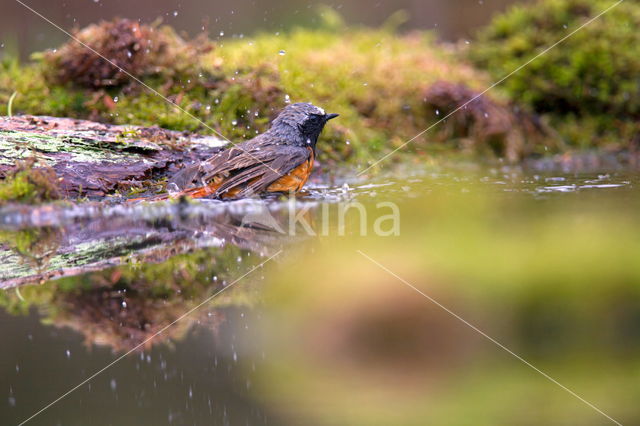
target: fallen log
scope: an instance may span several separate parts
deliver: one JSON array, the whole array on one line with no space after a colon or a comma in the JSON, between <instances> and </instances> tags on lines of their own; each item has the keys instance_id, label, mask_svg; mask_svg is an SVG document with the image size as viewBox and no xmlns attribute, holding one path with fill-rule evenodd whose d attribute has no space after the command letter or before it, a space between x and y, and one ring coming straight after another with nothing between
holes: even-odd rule
<instances>
[{"instance_id":1,"label":"fallen log","mask_svg":"<svg viewBox=\"0 0 640 426\"><path fill-rule=\"evenodd\" d=\"M180 164L189 163L207 158L226 144L224 140L214 137L167 130L157 127L148 127L113 125L76 119L26 115L10 117L0 117L0 178L5 177L18 161L33 158L38 161L38 165L50 167L55 171L62 194L69 198L86 197L100 197L130 188L142 188L177 170Z\"/></svg>"}]
</instances>

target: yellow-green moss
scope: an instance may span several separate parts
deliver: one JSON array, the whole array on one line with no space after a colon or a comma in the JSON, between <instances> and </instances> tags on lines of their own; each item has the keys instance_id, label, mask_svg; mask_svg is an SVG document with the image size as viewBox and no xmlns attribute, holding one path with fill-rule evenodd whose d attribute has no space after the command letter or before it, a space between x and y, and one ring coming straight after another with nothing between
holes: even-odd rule
<instances>
[{"instance_id":1,"label":"yellow-green moss","mask_svg":"<svg viewBox=\"0 0 640 426\"><path fill-rule=\"evenodd\" d=\"M48 168L35 168L33 162L25 161L18 164L4 179L0 181L0 204L4 202L12 201L28 203L34 203L58 199L60 195L57 185L57 179L54 171Z\"/></svg>"}]
</instances>

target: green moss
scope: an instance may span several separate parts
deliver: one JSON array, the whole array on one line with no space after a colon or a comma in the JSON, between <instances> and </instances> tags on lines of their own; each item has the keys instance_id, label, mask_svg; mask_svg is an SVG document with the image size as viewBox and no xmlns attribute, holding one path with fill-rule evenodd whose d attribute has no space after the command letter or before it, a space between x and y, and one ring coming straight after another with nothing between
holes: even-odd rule
<instances>
[{"instance_id":1,"label":"green moss","mask_svg":"<svg viewBox=\"0 0 640 426\"><path fill-rule=\"evenodd\" d=\"M87 94L61 86L51 85L45 79L45 65L40 62L22 66L16 59L9 59L0 63L0 103L6 106L13 92L19 93L13 101L12 110L13 114L26 113L59 116L80 117L87 114L87 110L83 106L87 99Z\"/></svg>"},{"instance_id":2,"label":"green moss","mask_svg":"<svg viewBox=\"0 0 640 426\"><path fill-rule=\"evenodd\" d=\"M34 203L58 199L60 195L58 190L55 172L47 168L34 168L34 161L25 161L18 164L9 174L4 180L0 181L0 204L3 202L13 201L27 203Z\"/></svg>"},{"instance_id":3,"label":"green moss","mask_svg":"<svg viewBox=\"0 0 640 426\"><path fill-rule=\"evenodd\" d=\"M26 174L22 172L11 178L0 183L0 200L6 201L9 200L25 200L31 198L35 192L35 187L30 183Z\"/></svg>"},{"instance_id":4,"label":"green moss","mask_svg":"<svg viewBox=\"0 0 640 426\"><path fill-rule=\"evenodd\" d=\"M512 98L531 107L536 112L550 115L553 124L572 145L580 147L618 143L619 139L640 131L637 121L640 116L640 82L637 77L640 73L640 35L637 30L640 25L640 3L627 1L614 8L541 56L504 82L504 87ZM467 53L475 64L488 70L496 80L504 76L571 33L615 3L611 0L543 0L534 3L516 6L498 17L479 34L477 43ZM583 131L575 132L582 125Z\"/></svg>"}]
</instances>

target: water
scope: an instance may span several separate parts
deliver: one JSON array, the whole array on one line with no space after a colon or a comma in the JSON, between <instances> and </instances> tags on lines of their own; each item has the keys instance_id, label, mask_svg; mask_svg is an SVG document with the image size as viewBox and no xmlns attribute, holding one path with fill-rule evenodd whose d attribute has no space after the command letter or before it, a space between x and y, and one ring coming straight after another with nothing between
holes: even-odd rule
<instances>
[{"instance_id":1,"label":"water","mask_svg":"<svg viewBox=\"0 0 640 426\"><path fill-rule=\"evenodd\" d=\"M396 352L371 360L352 344L364 345L365 353L383 353L388 344L369 340L371 312L387 312L381 317L372 317L376 337L389 324L403 325L387 337L402 335L402 341L421 342L419 335L401 333L416 324L447 331L450 318L411 316L405 322L395 319L398 313L359 297L348 298L346 286L328 303L319 301L332 291L329 286L297 312L295 300L275 302L264 286L286 282L290 276L321 261L328 245L339 264L327 263L325 277L315 273L299 284L300 292L323 288L315 282L354 268L347 249L355 240L366 253L375 253L379 244L406 247L406 263L416 254L415 236L428 231L430 248L418 257L438 269L457 256L457 270L468 271L476 288L503 295L503 287L491 285L504 277L513 282L545 282L542 251L559 250L550 259L563 257L567 223L588 229L610 213L613 229L634 213L639 177L631 172L566 173L532 172L506 168L474 171L470 173L417 172L403 179L380 177L371 182L338 180L330 185L315 183L295 202L277 199L122 206L92 203L70 206L5 208L0 214L2 233L0 314L3 336L11 348L0 353L0 416L5 424L18 424L71 389L71 393L32 419L28 424L251 424L297 424L301 421L323 423L323 418L299 390L318 385L308 396L321 391L323 382L310 367L302 368L291 354L306 347L305 338L287 347L287 327L277 327L278 333L265 332L263 314L277 323L279 314L303 330L298 336L315 336L310 344L326 342L311 352L314 366L337 362L330 368L369 375L368 362L379 372L396 363L396 354L415 367L412 374L425 367L427 382L441 388L442 368L430 368L446 359L465 369L474 364L465 358L482 339L473 333L459 339L470 344L463 350L445 341L426 350L419 360ZM519 339L507 333L504 340L566 378L563 356L576 350L569 341L555 347L553 334L538 324L533 293L527 296ZM515 361L485 346L477 355L508 369L489 369L498 377L528 377L517 383L529 392L553 393L586 423L600 424L602 418L556 388L543 386ZM347 202L362 203L371 220L390 211L376 212L378 203L391 202L398 204L402 222L400 237L363 236L355 216L347 216L343 238L338 225L339 207ZM480 262L483 268L473 273L484 253L514 243L499 234L507 226L509 238L529 227L557 229L538 241L536 232L508 250L542 263L510 270L518 262ZM593 264L593 273L601 273L612 258L621 256L606 249L611 242L594 230L592 244L602 244L602 265ZM477 303L475 316L493 333L501 333L483 312L481 296L465 301L469 307ZM326 395L336 419L367 424ZM620 323L629 328L623 346L631 352L640 341L633 318ZM411 296L396 302L410 312L423 312L429 305ZM356 325L363 328L342 343L329 336ZM625 419L635 419L623 401L606 407ZM455 307L471 296L453 290L448 301ZM597 400L603 396L578 380L577 387ZM344 297L349 303L344 319L336 302ZM480 424L492 424L499 416L483 413ZM295 410L283 409L282 396L294 401ZM619 353L604 354L605 365L618 359ZM406 347L407 353L422 353L424 345ZM79 383L113 363L110 367L74 390ZM339 399L341 379L331 385ZM620 285L633 289L631 274ZM416 280L423 275L406 272L406 279ZM462 395L456 396L464 406L474 407ZM556 266L555 276L565 276L561 266ZM292 356L285 367L276 361ZM357 363L346 361L352 350ZM640 311L629 307L630 319ZM321 323L334 330L326 335ZM617 335L608 343L617 348ZM448 400L436 399L443 408ZM299 219L292 228L291 215Z\"/></svg>"}]
</instances>

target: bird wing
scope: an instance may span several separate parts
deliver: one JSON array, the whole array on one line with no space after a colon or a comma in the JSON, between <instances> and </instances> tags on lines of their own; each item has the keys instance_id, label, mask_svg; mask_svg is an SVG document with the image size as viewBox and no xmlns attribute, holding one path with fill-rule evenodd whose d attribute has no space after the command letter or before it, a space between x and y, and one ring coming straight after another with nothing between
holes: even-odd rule
<instances>
[{"instance_id":1,"label":"bird wing","mask_svg":"<svg viewBox=\"0 0 640 426\"><path fill-rule=\"evenodd\" d=\"M271 144L248 147L242 144L220 152L209 159L199 164L185 168L169 181L181 190L209 186L219 183L215 190L215 195L221 195L235 190L234 197L243 197L264 191L270 184L288 173L308 159L310 155L310 150L303 147Z\"/></svg>"}]
</instances>

